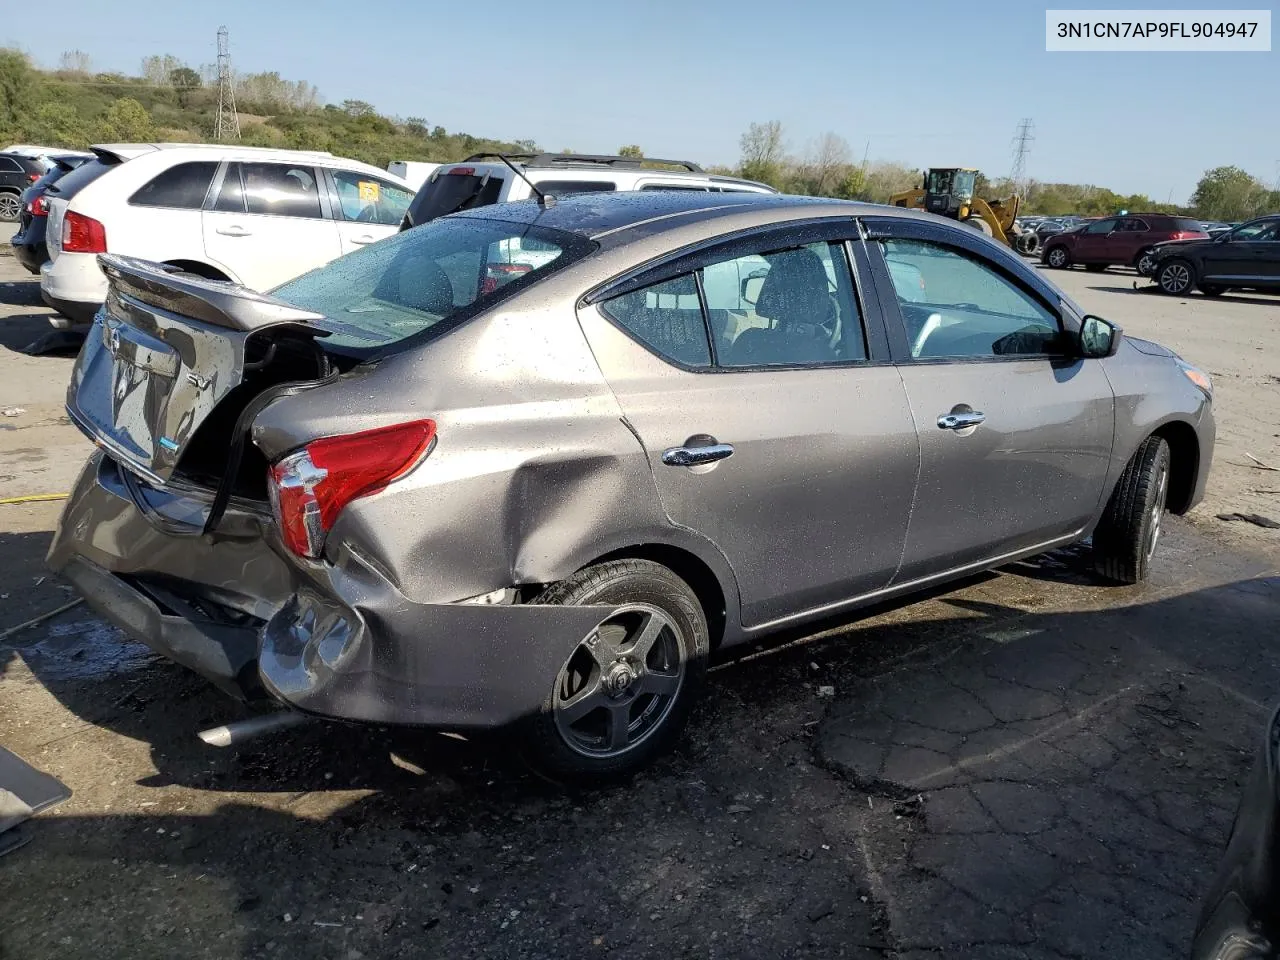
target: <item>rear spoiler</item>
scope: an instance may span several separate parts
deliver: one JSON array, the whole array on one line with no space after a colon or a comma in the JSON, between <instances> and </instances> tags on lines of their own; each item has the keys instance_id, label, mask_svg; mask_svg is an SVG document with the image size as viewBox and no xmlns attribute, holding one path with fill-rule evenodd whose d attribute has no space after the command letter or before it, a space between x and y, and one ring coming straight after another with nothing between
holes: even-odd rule
<instances>
[{"instance_id":1,"label":"rear spoiler","mask_svg":"<svg viewBox=\"0 0 1280 960\"><path fill-rule=\"evenodd\" d=\"M132 257L110 254L99 254L98 261L114 292L123 294L144 304L219 327L249 333L268 327L289 326L316 336L349 331L346 325L335 322L323 315L302 309L229 282L212 280L180 272L180 268Z\"/></svg>"}]
</instances>

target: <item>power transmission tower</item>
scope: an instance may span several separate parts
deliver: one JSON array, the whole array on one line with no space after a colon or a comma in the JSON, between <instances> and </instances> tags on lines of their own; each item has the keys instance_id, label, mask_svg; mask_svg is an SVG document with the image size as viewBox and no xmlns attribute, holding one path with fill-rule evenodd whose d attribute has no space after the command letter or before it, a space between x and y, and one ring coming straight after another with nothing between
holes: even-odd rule
<instances>
[{"instance_id":1,"label":"power transmission tower","mask_svg":"<svg viewBox=\"0 0 1280 960\"><path fill-rule=\"evenodd\" d=\"M1030 118L1024 118L1019 121L1012 142L1014 159L1010 177L1014 192L1020 197L1026 198L1026 159L1034 139L1034 121Z\"/></svg>"},{"instance_id":2,"label":"power transmission tower","mask_svg":"<svg viewBox=\"0 0 1280 960\"><path fill-rule=\"evenodd\" d=\"M230 139L240 140L241 133L235 102L234 87L234 79L229 51L229 35L226 26L221 26L217 33L217 63L218 107L215 130L215 139L219 141Z\"/></svg>"}]
</instances>

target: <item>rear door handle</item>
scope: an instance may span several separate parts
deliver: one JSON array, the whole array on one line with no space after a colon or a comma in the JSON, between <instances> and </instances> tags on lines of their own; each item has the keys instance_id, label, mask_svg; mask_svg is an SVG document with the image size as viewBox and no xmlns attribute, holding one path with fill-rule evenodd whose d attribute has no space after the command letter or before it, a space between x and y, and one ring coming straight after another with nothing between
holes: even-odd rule
<instances>
[{"instance_id":1,"label":"rear door handle","mask_svg":"<svg viewBox=\"0 0 1280 960\"><path fill-rule=\"evenodd\" d=\"M243 237L250 236L252 232L245 228L237 225L216 228L216 233L220 235L235 237Z\"/></svg>"},{"instance_id":2,"label":"rear door handle","mask_svg":"<svg viewBox=\"0 0 1280 960\"><path fill-rule=\"evenodd\" d=\"M379 238L369 235L361 235L361 236L349 238L353 244L363 245L375 242Z\"/></svg>"},{"instance_id":3,"label":"rear door handle","mask_svg":"<svg viewBox=\"0 0 1280 960\"><path fill-rule=\"evenodd\" d=\"M977 426L985 422L985 414L978 411L971 412L951 413L938 416L937 424L940 429L953 430L959 430Z\"/></svg>"},{"instance_id":4,"label":"rear door handle","mask_svg":"<svg viewBox=\"0 0 1280 960\"><path fill-rule=\"evenodd\" d=\"M705 446L685 446L670 448L664 451L662 455L662 462L666 465L687 467L698 466L713 463L729 457L734 453L734 448L731 444L723 443L713 443Z\"/></svg>"}]
</instances>

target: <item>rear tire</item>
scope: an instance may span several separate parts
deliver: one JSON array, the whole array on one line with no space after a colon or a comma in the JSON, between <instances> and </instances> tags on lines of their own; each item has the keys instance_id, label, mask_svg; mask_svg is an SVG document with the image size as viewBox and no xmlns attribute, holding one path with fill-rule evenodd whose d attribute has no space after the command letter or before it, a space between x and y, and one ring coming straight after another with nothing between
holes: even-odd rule
<instances>
[{"instance_id":1,"label":"rear tire","mask_svg":"<svg viewBox=\"0 0 1280 960\"><path fill-rule=\"evenodd\" d=\"M1038 254L1040 246L1040 237L1032 231L1026 231L1019 237L1017 249L1021 253L1028 256L1034 256Z\"/></svg>"},{"instance_id":2,"label":"rear tire","mask_svg":"<svg viewBox=\"0 0 1280 960\"><path fill-rule=\"evenodd\" d=\"M1150 562L1158 545L1166 503L1170 468L1170 453L1167 441L1152 435L1144 441L1125 468L1093 534L1093 550L1095 571L1104 578L1122 584L1135 584L1147 579Z\"/></svg>"},{"instance_id":3,"label":"rear tire","mask_svg":"<svg viewBox=\"0 0 1280 960\"><path fill-rule=\"evenodd\" d=\"M1194 269L1190 263L1181 259L1173 259L1161 264L1155 279L1163 293L1173 296L1183 296L1190 292L1195 282L1195 276Z\"/></svg>"},{"instance_id":4,"label":"rear tire","mask_svg":"<svg viewBox=\"0 0 1280 960\"><path fill-rule=\"evenodd\" d=\"M1056 269L1065 269L1071 267L1071 258L1069 253L1066 248L1060 245L1054 245L1047 249L1044 256L1044 262L1049 266Z\"/></svg>"},{"instance_id":5,"label":"rear tire","mask_svg":"<svg viewBox=\"0 0 1280 960\"><path fill-rule=\"evenodd\" d=\"M605 784L631 775L651 764L676 743L703 686L710 643L706 617L696 594L679 576L660 564L640 559L621 559L588 567L544 592L534 603L564 605L608 605L623 608L578 643L564 664L538 715L527 720L519 732L521 756L536 773L557 783L587 786Z\"/></svg>"}]
</instances>

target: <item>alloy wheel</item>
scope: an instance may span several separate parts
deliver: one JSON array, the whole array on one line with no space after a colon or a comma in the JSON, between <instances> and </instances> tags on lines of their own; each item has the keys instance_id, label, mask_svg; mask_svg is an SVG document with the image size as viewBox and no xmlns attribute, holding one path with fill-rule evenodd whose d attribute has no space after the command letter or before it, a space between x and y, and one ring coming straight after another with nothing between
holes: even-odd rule
<instances>
[{"instance_id":1,"label":"alloy wheel","mask_svg":"<svg viewBox=\"0 0 1280 960\"><path fill-rule=\"evenodd\" d=\"M1168 470L1167 464L1162 470L1157 481L1156 493L1149 511L1146 536L1145 555L1148 561L1153 557L1161 534L1162 519L1167 498Z\"/></svg>"},{"instance_id":2,"label":"alloy wheel","mask_svg":"<svg viewBox=\"0 0 1280 960\"><path fill-rule=\"evenodd\" d=\"M622 607L580 642L557 677L553 700L553 713L558 733L566 745L582 755L598 759L617 756L638 746L661 726L675 702L685 678L687 642L672 616L651 604L630 604Z\"/></svg>"},{"instance_id":3,"label":"alloy wheel","mask_svg":"<svg viewBox=\"0 0 1280 960\"><path fill-rule=\"evenodd\" d=\"M1136 265L1136 269L1139 274L1143 276L1149 275L1153 265L1153 257L1150 251L1146 251L1139 258Z\"/></svg>"},{"instance_id":4,"label":"alloy wheel","mask_svg":"<svg viewBox=\"0 0 1280 960\"><path fill-rule=\"evenodd\" d=\"M1182 294L1191 286L1191 274L1189 268L1182 263L1174 262L1165 266L1161 272L1160 279L1160 287L1170 294Z\"/></svg>"},{"instance_id":5,"label":"alloy wheel","mask_svg":"<svg viewBox=\"0 0 1280 960\"><path fill-rule=\"evenodd\" d=\"M1061 248L1056 248L1048 253L1048 262L1051 267L1060 268L1065 266L1067 258L1065 251Z\"/></svg>"},{"instance_id":6,"label":"alloy wheel","mask_svg":"<svg viewBox=\"0 0 1280 960\"><path fill-rule=\"evenodd\" d=\"M21 201L19 195L8 193L0 194L0 221L18 221L21 210Z\"/></svg>"}]
</instances>

